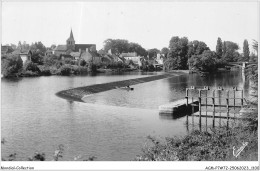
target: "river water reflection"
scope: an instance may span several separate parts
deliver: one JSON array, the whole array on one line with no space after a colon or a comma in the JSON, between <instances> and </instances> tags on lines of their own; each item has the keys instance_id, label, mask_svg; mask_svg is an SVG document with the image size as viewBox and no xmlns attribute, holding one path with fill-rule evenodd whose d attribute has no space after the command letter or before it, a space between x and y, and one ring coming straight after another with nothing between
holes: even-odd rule
<instances>
[{"instance_id":1,"label":"river water reflection","mask_svg":"<svg viewBox=\"0 0 260 171\"><path fill-rule=\"evenodd\" d=\"M1 136L7 141L2 147L2 156L4 157L12 153L17 153L17 160L25 160L37 151L46 153L47 160L51 160L54 152L59 144L63 144L65 148L64 156L62 160L73 160L75 156L96 156L98 160L113 160L117 161L122 160L132 160L136 155L140 154L142 148L147 140L148 135L155 136L162 139L166 136L184 135L188 133L185 124L186 117L173 120L169 117L160 117L158 111L158 106L178 99L182 99L185 95L185 88L191 86L204 86L204 85L216 87L221 86L228 88L235 86L246 89L245 94L248 95L248 83L243 81L241 72L235 71L215 74L207 78L203 78L196 75L186 75L134 85L134 91L112 90L96 94L88 97L85 101L86 103L71 101L57 97L55 93L59 91L80 86L89 85L148 76L140 73L133 73L129 74L115 75L75 76L67 77L57 76L30 78L24 78L12 80L2 79L1 86L1 95L2 99L1 106Z\"/></svg>"}]
</instances>

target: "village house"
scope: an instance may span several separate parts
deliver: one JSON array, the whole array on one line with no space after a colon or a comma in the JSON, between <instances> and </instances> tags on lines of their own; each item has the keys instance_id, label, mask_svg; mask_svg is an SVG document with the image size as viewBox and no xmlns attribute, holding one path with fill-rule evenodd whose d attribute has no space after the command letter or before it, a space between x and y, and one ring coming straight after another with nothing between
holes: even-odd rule
<instances>
[{"instance_id":1,"label":"village house","mask_svg":"<svg viewBox=\"0 0 260 171\"><path fill-rule=\"evenodd\" d=\"M92 62L96 64L97 63L101 62L101 57L99 57L96 51L96 45L94 44L75 44L75 42L72 30L71 29L70 37L67 39L66 44L67 45L58 45L54 50L54 55L61 57L61 59L71 58L77 60L83 59L87 62Z\"/></svg>"},{"instance_id":2,"label":"village house","mask_svg":"<svg viewBox=\"0 0 260 171\"><path fill-rule=\"evenodd\" d=\"M120 57L125 59L126 61L127 62L132 61L134 64L139 66L139 68L142 64L141 59L143 58L140 56L138 56L136 52L132 52L130 53L124 53L120 54Z\"/></svg>"},{"instance_id":3,"label":"village house","mask_svg":"<svg viewBox=\"0 0 260 171\"><path fill-rule=\"evenodd\" d=\"M158 64L163 65L164 59L165 58L163 54L158 53L156 59L156 60Z\"/></svg>"},{"instance_id":4,"label":"village house","mask_svg":"<svg viewBox=\"0 0 260 171\"><path fill-rule=\"evenodd\" d=\"M27 49L20 48L16 49L16 50L12 52L12 54L17 55L19 55L21 58L23 62L23 65L27 60L30 61L31 60L32 52L30 49Z\"/></svg>"},{"instance_id":5,"label":"village house","mask_svg":"<svg viewBox=\"0 0 260 171\"><path fill-rule=\"evenodd\" d=\"M13 51L12 47L10 46L2 46L1 44L1 54L2 56L8 54L12 53Z\"/></svg>"}]
</instances>

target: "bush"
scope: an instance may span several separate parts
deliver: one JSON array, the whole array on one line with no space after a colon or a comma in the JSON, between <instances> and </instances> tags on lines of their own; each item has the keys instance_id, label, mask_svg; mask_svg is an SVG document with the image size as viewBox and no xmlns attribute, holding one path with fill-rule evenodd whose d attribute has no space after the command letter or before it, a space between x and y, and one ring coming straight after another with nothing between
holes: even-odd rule
<instances>
[{"instance_id":1,"label":"bush","mask_svg":"<svg viewBox=\"0 0 260 171\"><path fill-rule=\"evenodd\" d=\"M216 53L209 50L205 50L201 55L193 55L188 61L189 65L196 70L207 72L212 72L216 70L218 65L218 62L220 62L220 60L217 60L217 56Z\"/></svg>"},{"instance_id":2,"label":"bush","mask_svg":"<svg viewBox=\"0 0 260 171\"><path fill-rule=\"evenodd\" d=\"M70 75L72 70L71 66L66 64L64 65L59 68L61 76L62 75Z\"/></svg>"},{"instance_id":3,"label":"bush","mask_svg":"<svg viewBox=\"0 0 260 171\"><path fill-rule=\"evenodd\" d=\"M88 66L88 72L96 72L97 70L97 68L95 64L91 63L89 63Z\"/></svg>"},{"instance_id":4,"label":"bush","mask_svg":"<svg viewBox=\"0 0 260 171\"><path fill-rule=\"evenodd\" d=\"M44 62L44 58L42 54L40 53L42 52L37 51L33 51L35 52L32 52L31 60L34 64L35 63L39 65L43 65Z\"/></svg>"},{"instance_id":5,"label":"bush","mask_svg":"<svg viewBox=\"0 0 260 171\"><path fill-rule=\"evenodd\" d=\"M34 72L27 70L29 71L23 71L21 75L21 76L28 77L32 77L39 76L39 73L38 72Z\"/></svg>"},{"instance_id":6,"label":"bush","mask_svg":"<svg viewBox=\"0 0 260 171\"><path fill-rule=\"evenodd\" d=\"M167 58L169 59L165 60L164 65L163 67L165 71L168 71L178 69L177 61L176 58Z\"/></svg>"},{"instance_id":7,"label":"bush","mask_svg":"<svg viewBox=\"0 0 260 171\"><path fill-rule=\"evenodd\" d=\"M5 77L9 77L14 76L18 74L22 71L23 66L23 62L20 56L18 55L10 55L2 57L1 66L1 71L3 76Z\"/></svg>"},{"instance_id":8,"label":"bush","mask_svg":"<svg viewBox=\"0 0 260 171\"><path fill-rule=\"evenodd\" d=\"M38 68L37 64L36 64L31 61L26 61L26 63L24 65L24 70L26 71L30 71L38 73L40 73L40 69Z\"/></svg>"},{"instance_id":9,"label":"bush","mask_svg":"<svg viewBox=\"0 0 260 171\"><path fill-rule=\"evenodd\" d=\"M88 63L84 60L85 59L81 60L80 59L79 64L80 66L84 66Z\"/></svg>"},{"instance_id":10,"label":"bush","mask_svg":"<svg viewBox=\"0 0 260 171\"><path fill-rule=\"evenodd\" d=\"M247 130L243 129L240 124L238 127L233 127L228 130L225 127L217 129L214 129L210 132L201 132L197 130L182 138L166 138L166 142L161 142L151 137L147 137L152 141L152 146L143 149L143 154L136 157L135 160L142 161L224 161L247 160L257 160L258 156L257 152L258 150L258 142L257 133L253 133ZM233 156L233 147L241 147L241 142L249 142L247 148L245 148L238 158Z\"/></svg>"},{"instance_id":11,"label":"bush","mask_svg":"<svg viewBox=\"0 0 260 171\"><path fill-rule=\"evenodd\" d=\"M56 64L58 61L57 57L54 55L50 56L45 56L44 59L44 65L47 66L51 66L56 65Z\"/></svg>"},{"instance_id":12,"label":"bush","mask_svg":"<svg viewBox=\"0 0 260 171\"><path fill-rule=\"evenodd\" d=\"M47 76L51 75L50 67L48 66L38 66L40 70L41 74L42 75Z\"/></svg>"}]
</instances>

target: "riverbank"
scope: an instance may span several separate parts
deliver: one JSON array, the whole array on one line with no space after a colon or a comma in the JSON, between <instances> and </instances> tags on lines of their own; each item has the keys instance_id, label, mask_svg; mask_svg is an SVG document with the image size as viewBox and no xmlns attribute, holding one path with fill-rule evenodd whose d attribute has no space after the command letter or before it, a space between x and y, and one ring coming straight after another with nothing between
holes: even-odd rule
<instances>
[{"instance_id":1,"label":"riverbank","mask_svg":"<svg viewBox=\"0 0 260 171\"><path fill-rule=\"evenodd\" d=\"M150 76L141 78L127 80L121 81L112 82L108 83L91 85L89 86L79 87L67 90L59 91L61 92L56 93L57 96L68 99L68 98L72 100L83 102L82 98L86 97L88 95L92 94L106 91L119 88L122 87L130 86L143 83L157 80L162 79L169 78L182 75L185 74L187 74L187 71L183 71L179 70L180 71L172 71L168 73L165 73L161 75Z\"/></svg>"},{"instance_id":2,"label":"riverbank","mask_svg":"<svg viewBox=\"0 0 260 171\"><path fill-rule=\"evenodd\" d=\"M168 137L165 142L160 141L153 137L148 137L150 140L152 145L148 147L144 148L142 154L137 156L134 160L141 161L258 161L258 138L257 131L253 132L245 128L244 123L242 123L235 127L228 128L226 127L217 128L213 129L209 132L196 130L184 137ZM243 147L245 148L240 152L239 150Z\"/></svg>"}]
</instances>

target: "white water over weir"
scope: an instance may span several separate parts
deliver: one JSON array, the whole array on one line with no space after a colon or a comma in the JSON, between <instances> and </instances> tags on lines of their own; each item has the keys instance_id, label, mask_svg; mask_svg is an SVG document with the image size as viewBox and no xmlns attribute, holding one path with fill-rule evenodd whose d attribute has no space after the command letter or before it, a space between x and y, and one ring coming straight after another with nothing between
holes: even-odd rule
<instances>
[{"instance_id":1,"label":"white water over weir","mask_svg":"<svg viewBox=\"0 0 260 171\"><path fill-rule=\"evenodd\" d=\"M159 75L155 75L141 78L132 79L120 81L112 82L107 83L90 85L90 86L79 87L67 90L64 90L57 93L55 94L58 95L60 97L76 101L85 102L81 99L85 96L92 94L106 91L123 87L130 86L147 82L149 82L161 79L170 78L176 76L178 76L184 74L184 72L180 72L176 73L167 73Z\"/></svg>"}]
</instances>

